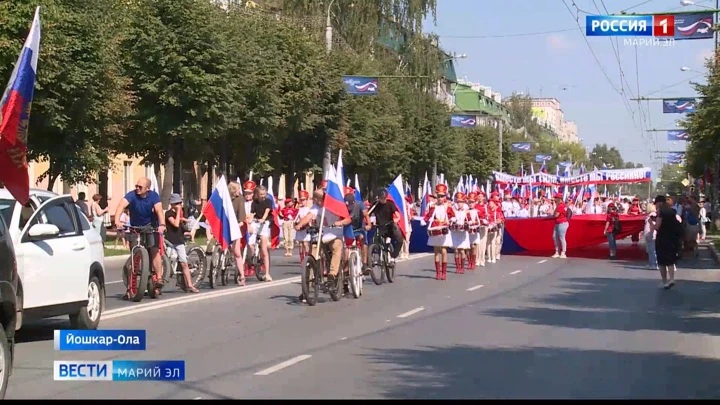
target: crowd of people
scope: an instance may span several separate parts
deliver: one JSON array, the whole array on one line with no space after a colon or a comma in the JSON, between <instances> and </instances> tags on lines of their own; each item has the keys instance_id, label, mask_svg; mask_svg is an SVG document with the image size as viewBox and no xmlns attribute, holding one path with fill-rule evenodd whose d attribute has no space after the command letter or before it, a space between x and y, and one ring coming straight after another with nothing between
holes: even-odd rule
<instances>
[{"instance_id":1,"label":"crowd of people","mask_svg":"<svg viewBox=\"0 0 720 405\"><path fill-rule=\"evenodd\" d=\"M567 258L566 235L573 215L605 214L604 234L608 237L609 259L617 259L617 239L622 229L620 215L645 215L647 220L641 233L629 235L634 246L643 239L648 257L648 267L660 270L664 289L674 286L675 264L682 252L695 250L699 241L705 239L711 210L708 201L682 196L676 201L670 197L659 196L653 201L642 201L638 198L598 197L582 200L578 204L560 194L525 200L495 191L488 196L482 191L449 195L447 185L437 184L434 195L427 196L427 208L420 221L427 226L428 240L427 245L433 248L437 281L447 279L449 249L453 252L456 275L500 261L505 221L509 218L547 217L554 220L553 240L555 248L554 258ZM274 207L266 188L251 181L245 183L229 182L228 189L236 216L246 238L235 241L230 249L239 268L237 284L244 285L257 269L245 267L243 250L247 248L251 255L257 244L266 281L272 281L269 251L273 248L271 228L279 224L280 243L289 258L298 247L300 262L311 252L309 226L318 226L325 193L325 181L311 194L305 190L300 190L297 198L286 198ZM399 231L400 209L406 209L406 216L418 218L421 201L413 202L411 196L405 199L402 207L397 207L384 188L377 190L375 201L355 201L355 189L346 186L343 193L350 217L341 219L326 212L321 243L328 244L333 255L329 268L330 278L338 274L343 240L349 245L354 239L359 242L364 269L368 272L367 242L368 232L374 227L391 241L391 266L399 258L407 258L412 227L407 227L404 234ZM201 213L196 207L183 207L183 201L179 194L170 195L170 210L163 211L158 194L150 189L150 180L142 177L119 204L115 213L115 224L126 248L132 239L127 227L151 224L164 233L175 249L189 288L193 292L184 246L186 234ZM84 193L78 193L77 205L104 239L106 225L103 220L108 210L99 206L100 195L93 196L91 203L86 202ZM152 262L157 285L163 282L159 256L152 254ZM342 227L352 226L353 239L349 240ZM210 226L203 224L208 233L208 239L212 239Z\"/></svg>"}]
</instances>

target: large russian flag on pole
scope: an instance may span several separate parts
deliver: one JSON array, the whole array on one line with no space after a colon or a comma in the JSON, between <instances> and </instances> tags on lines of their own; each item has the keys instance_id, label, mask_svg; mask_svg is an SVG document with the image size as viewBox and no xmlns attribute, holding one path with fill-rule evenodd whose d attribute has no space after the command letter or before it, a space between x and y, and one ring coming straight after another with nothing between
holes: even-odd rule
<instances>
[{"instance_id":1,"label":"large russian flag on pole","mask_svg":"<svg viewBox=\"0 0 720 405\"><path fill-rule=\"evenodd\" d=\"M0 180L14 197L23 204L27 203L29 196L29 177L27 161L27 136L36 75L41 33L40 18L40 7L37 7L30 31L8 83L0 101Z\"/></svg>"},{"instance_id":2,"label":"large russian flag on pole","mask_svg":"<svg viewBox=\"0 0 720 405\"><path fill-rule=\"evenodd\" d=\"M409 226L408 220L408 216L403 197L403 182L402 175L399 175L388 188L388 195L389 199L393 201L396 205L397 209L401 216L401 220L399 221L398 226L402 233L403 237L406 237Z\"/></svg>"},{"instance_id":3,"label":"large russian flag on pole","mask_svg":"<svg viewBox=\"0 0 720 405\"><path fill-rule=\"evenodd\" d=\"M219 180L208 202L203 210L203 213L212 231L213 235L220 244L223 250L228 248L233 241L241 238L241 233L239 225L232 206L232 200L230 196L226 181L223 175Z\"/></svg>"}]
</instances>

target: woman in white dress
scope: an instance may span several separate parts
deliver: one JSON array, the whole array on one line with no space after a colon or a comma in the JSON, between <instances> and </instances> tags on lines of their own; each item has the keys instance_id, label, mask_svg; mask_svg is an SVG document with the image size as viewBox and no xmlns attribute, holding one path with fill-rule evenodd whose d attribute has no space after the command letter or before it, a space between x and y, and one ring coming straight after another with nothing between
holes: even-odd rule
<instances>
[{"instance_id":1,"label":"woman in white dress","mask_svg":"<svg viewBox=\"0 0 720 405\"><path fill-rule=\"evenodd\" d=\"M310 236L305 228L295 232L295 240L299 242L299 252L301 264L304 263L304 259L308 254L309 248ZM309 192L305 190L300 190L299 195L298 214L295 223L297 223L309 213L311 207L308 202L309 196Z\"/></svg>"},{"instance_id":2,"label":"woman in white dress","mask_svg":"<svg viewBox=\"0 0 720 405\"><path fill-rule=\"evenodd\" d=\"M450 231L453 245L456 270L456 274L464 274L465 264L465 260L469 255L470 243L467 220L469 214L465 194L458 191L455 195L455 202L452 208L454 215L451 219Z\"/></svg>"},{"instance_id":3,"label":"woman in white dress","mask_svg":"<svg viewBox=\"0 0 720 405\"><path fill-rule=\"evenodd\" d=\"M480 240L480 232L479 234L480 222L479 213L476 206L477 200L477 193L473 192L469 192L467 197L468 209L468 224L469 242L470 248L467 252L468 256L468 270L474 270L477 265L477 251Z\"/></svg>"},{"instance_id":4,"label":"woman in white dress","mask_svg":"<svg viewBox=\"0 0 720 405\"><path fill-rule=\"evenodd\" d=\"M436 201L431 204L424 218L424 222L428 224L428 246L434 247L434 258L436 273L436 280L446 280L447 268L447 248L453 247L452 240L449 230L450 220L454 215L452 208L446 198L447 194L447 185L443 184L437 184L435 190L436 196Z\"/></svg>"}]
</instances>

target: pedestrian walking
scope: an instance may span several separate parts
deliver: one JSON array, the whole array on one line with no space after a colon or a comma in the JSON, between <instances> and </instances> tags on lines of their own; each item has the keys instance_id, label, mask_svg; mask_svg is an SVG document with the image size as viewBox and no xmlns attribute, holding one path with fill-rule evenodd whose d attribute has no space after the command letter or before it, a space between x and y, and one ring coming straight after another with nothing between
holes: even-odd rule
<instances>
[{"instance_id":1,"label":"pedestrian walking","mask_svg":"<svg viewBox=\"0 0 720 405\"><path fill-rule=\"evenodd\" d=\"M680 223L677 219L676 211L667 202L665 196L657 196L654 201L657 211L657 216L653 222L654 228L657 232L655 242L657 261L660 270L662 281L661 287L665 289L669 289L673 287L675 283L674 277L676 268L676 263L679 257L680 244L683 231Z\"/></svg>"},{"instance_id":2,"label":"pedestrian walking","mask_svg":"<svg viewBox=\"0 0 720 405\"><path fill-rule=\"evenodd\" d=\"M647 207L648 215L646 219L643 233L646 249L648 256L648 269L657 269L658 267L655 245L656 231L654 228L654 223L657 216L657 210L654 204Z\"/></svg>"},{"instance_id":3,"label":"pedestrian walking","mask_svg":"<svg viewBox=\"0 0 720 405\"><path fill-rule=\"evenodd\" d=\"M555 222L553 235L553 239L555 247L555 254L551 257L556 258L566 258L566 252L567 246L566 239L566 235L569 225L569 217L573 214L564 203L561 193L555 196L555 210L553 214Z\"/></svg>"}]
</instances>

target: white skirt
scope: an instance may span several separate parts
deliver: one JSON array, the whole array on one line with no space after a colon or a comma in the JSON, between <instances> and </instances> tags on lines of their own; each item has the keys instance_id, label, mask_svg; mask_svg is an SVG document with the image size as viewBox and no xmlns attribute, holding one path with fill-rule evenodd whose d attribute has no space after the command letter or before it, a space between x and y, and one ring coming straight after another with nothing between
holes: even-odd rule
<instances>
[{"instance_id":1,"label":"white skirt","mask_svg":"<svg viewBox=\"0 0 720 405\"><path fill-rule=\"evenodd\" d=\"M452 246L457 249L470 249L470 244L469 233L466 231L451 231L450 233L452 241Z\"/></svg>"},{"instance_id":2,"label":"white skirt","mask_svg":"<svg viewBox=\"0 0 720 405\"><path fill-rule=\"evenodd\" d=\"M426 245L436 247L446 247L451 248L453 247L452 238L449 232L448 234L442 235L428 236L428 241Z\"/></svg>"},{"instance_id":3,"label":"white skirt","mask_svg":"<svg viewBox=\"0 0 720 405\"><path fill-rule=\"evenodd\" d=\"M481 234L479 233L469 233L469 243L471 246L477 244L479 244L481 237L480 239Z\"/></svg>"},{"instance_id":4,"label":"white skirt","mask_svg":"<svg viewBox=\"0 0 720 405\"><path fill-rule=\"evenodd\" d=\"M301 242L310 242L310 236L307 232L307 230L301 230L295 232L295 240Z\"/></svg>"}]
</instances>

